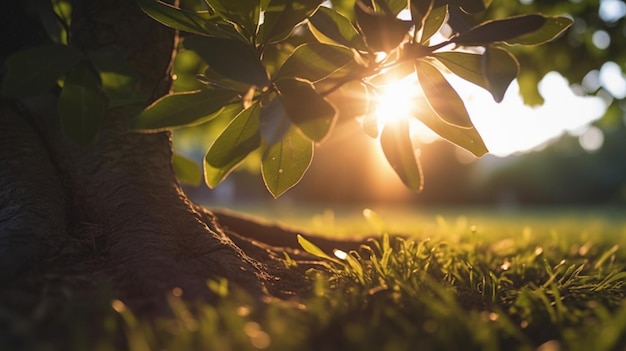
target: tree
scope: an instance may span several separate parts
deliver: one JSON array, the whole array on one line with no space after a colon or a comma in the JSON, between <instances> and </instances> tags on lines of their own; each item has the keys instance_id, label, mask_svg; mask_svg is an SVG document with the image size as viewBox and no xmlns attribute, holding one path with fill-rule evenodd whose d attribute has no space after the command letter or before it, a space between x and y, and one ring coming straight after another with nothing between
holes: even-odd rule
<instances>
[{"instance_id":1,"label":"tree","mask_svg":"<svg viewBox=\"0 0 626 351\"><path fill-rule=\"evenodd\" d=\"M487 152L461 101L442 73L446 70L489 90L498 102L520 67L504 44L539 44L552 40L571 24L570 19L531 14L490 21L481 17L486 1L420 1L410 3L391 0L353 3L338 0L333 8L320 6L320 0L223 1L213 0L199 1L198 8L186 9L155 0L121 1L57 1L10 5L3 33L6 44L1 59L6 69L3 77L0 122L0 265L3 282L26 272L57 268L91 274L112 283L118 295L136 309L152 309L166 290L180 286L188 297L207 297L206 280L221 275L257 296L287 294L298 286L282 275L282 249L297 259L295 233L221 213L213 213L190 202L181 190L173 169L189 163L171 154L171 128L223 118L230 122L205 155L204 178L209 187L221 182L250 152L262 151L262 173L269 191L277 197L296 183L308 167L315 143L322 142L337 119L335 107L327 100L337 89L356 89L365 109L377 93L378 83L417 72L430 112L416 111L416 117L443 137L479 156ZM419 191L422 185L420 168L409 135L407 119L380 127L366 115L363 130L379 139L388 159L406 186ZM171 65L179 49L194 53L202 60L193 90L172 92ZM432 38L448 18L450 33L439 42ZM341 247L345 243L319 240L323 247ZM396 17L406 6L411 15L408 21Z\"/></svg>"}]
</instances>

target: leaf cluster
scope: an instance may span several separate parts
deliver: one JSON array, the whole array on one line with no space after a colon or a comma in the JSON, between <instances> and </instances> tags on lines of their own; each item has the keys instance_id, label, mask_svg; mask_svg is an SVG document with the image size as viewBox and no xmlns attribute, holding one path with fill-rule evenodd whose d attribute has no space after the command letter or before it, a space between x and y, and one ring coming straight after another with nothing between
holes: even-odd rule
<instances>
[{"instance_id":1,"label":"leaf cluster","mask_svg":"<svg viewBox=\"0 0 626 351\"><path fill-rule=\"evenodd\" d=\"M488 151L473 124L462 99L445 76L454 74L491 92L495 101L501 101L508 86L519 72L519 64L506 46L542 44L560 35L571 23L570 19L533 14L468 23L465 17L479 18L489 4L480 0L462 2L434 0L405 1L389 0L358 0L350 8L335 0L333 7L322 6L322 0L201 0L197 7L204 10L185 10L158 0L136 0L143 11L160 23L186 33L180 50L193 53L204 62L193 90L174 92L155 101L132 120L132 128L155 131L201 124L220 116L230 121L204 156L204 180L209 187L217 187L250 153L261 152L261 173L268 189L276 198L296 184L303 176L312 160L314 145L326 139L337 119L337 110L327 97L350 83L359 86L365 111L374 103L385 83L409 74L417 78L424 94L412 101L414 117L445 139L481 157ZM7 61L8 73L2 83L2 93L9 98L44 92L63 78L65 83L58 108L68 136L84 145L91 140L110 107L133 102L135 78L130 70L112 58L89 57L70 46L57 44L18 53ZM411 139L408 120L388 124L379 131L377 123L363 123L365 133L379 139L385 156L400 178L410 189L421 190L423 183L421 168ZM99 70L103 63L115 66ZM369 109L367 120L373 118L373 110ZM45 62L40 57L55 57Z\"/></svg>"},{"instance_id":2,"label":"leaf cluster","mask_svg":"<svg viewBox=\"0 0 626 351\"><path fill-rule=\"evenodd\" d=\"M65 135L71 140L81 145L86 145L94 139L111 108L127 105L145 103L147 97L140 94L136 89L139 79L138 74L126 61L119 52L104 50L87 54L73 47L59 43L55 43L30 48L16 53L9 57L5 63L7 70L0 88L0 94L7 98L22 98L42 94L57 86L61 88L58 100L58 111Z\"/></svg>"},{"instance_id":3,"label":"leaf cluster","mask_svg":"<svg viewBox=\"0 0 626 351\"><path fill-rule=\"evenodd\" d=\"M141 78L138 72L118 50L107 48L85 51L79 49L70 44L68 31L71 26L72 8L68 1L60 0L52 0L48 5L44 2L35 8L52 42L20 50L12 54L4 61L3 74L0 84L0 97L16 99L40 95L56 88L58 95L58 112L63 130L67 138L80 145L87 145L95 138L103 123L109 116L112 109L127 106L145 106L149 96L139 91L138 86Z\"/></svg>"}]
</instances>

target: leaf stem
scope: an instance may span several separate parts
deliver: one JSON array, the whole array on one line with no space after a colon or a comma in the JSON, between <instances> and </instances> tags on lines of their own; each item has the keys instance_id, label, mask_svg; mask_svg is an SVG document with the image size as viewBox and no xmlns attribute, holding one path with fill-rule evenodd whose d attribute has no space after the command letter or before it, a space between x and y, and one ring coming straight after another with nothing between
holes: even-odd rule
<instances>
[{"instance_id":1,"label":"leaf stem","mask_svg":"<svg viewBox=\"0 0 626 351\"><path fill-rule=\"evenodd\" d=\"M454 38L449 40L448 40L432 46L424 46L417 43L407 44L402 50L398 58L392 62L386 65L373 67L364 71L363 74L355 74L347 76L339 80L331 87L320 93L321 96L327 96L338 90L344 85L355 80L361 80L364 78L370 77L387 68L393 67L410 60L414 60L425 57L431 54L435 51L452 44L454 44Z\"/></svg>"}]
</instances>

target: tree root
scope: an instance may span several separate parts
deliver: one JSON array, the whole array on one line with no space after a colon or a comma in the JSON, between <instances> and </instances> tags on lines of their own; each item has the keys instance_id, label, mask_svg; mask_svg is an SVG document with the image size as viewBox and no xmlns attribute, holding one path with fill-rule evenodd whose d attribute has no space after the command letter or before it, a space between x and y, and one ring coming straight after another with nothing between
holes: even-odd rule
<instances>
[{"instance_id":1,"label":"tree root","mask_svg":"<svg viewBox=\"0 0 626 351\"><path fill-rule=\"evenodd\" d=\"M57 120L49 117L49 110L31 111L31 116L38 119L39 132L31 126L22 126L16 137L29 145L43 145L37 153L42 162L29 163L31 170L17 165L11 169L3 167L1 181L17 180L4 189L4 203L0 213L8 213L14 203L25 206L22 231L34 235L22 237L24 233L5 230L0 237L4 243L21 242L40 249L35 252L26 252L13 244L6 246L8 252L14 252L16 259L0 263L4 272L17 265L22 268L38 266L42 275L49 274L79 281L90 280L111 286L115 295L139 314L149 315L167 312L166 295L175 288L181 288L186 298L212 302L217 297L206 287L209 279L225 278L260 301L269 297L292 298L306 294L308 289L304 272L311 266L324 267L318 259L301 250L297 241L297 234L303 234L311 239L314 235L226 211L212 212L190 202L177 183L171 164L170 135L166 133L152 134L130 133L114 125L108 126L94 143L87 147L79 147L68 142L61 136ZM356 240L337 240L315 237L312 241L330 254L334 248L345 250L357 248L363 242ZM295 268L286 268L284 253L300 264ZM32 150L16 144L19 150L3 149L10 161L13 152ZM11 197L17 189L29 190L18 199ZM0 223L0 229L12 222L8 219ZM81 284L75 285L87 289L98 287ZM56 251L43 249L57 246ZM41 106L55 106L44 102ZM34 181L23 183L34 176ZM28 210L36 211L31 217Z\"/></svg>"},{"instance_id":2,"label":"tree root","mask_svg":"<svg viewBox=\"0 0 626 351\"><path fill-rule=\"evenodd\" d=\"M98 281L95 285L110 284L116 296L141 313L161 312L166 305L164 296L175 287L182 288L186 298L211 301L215 298L206 286L207 280L223 277L261 300L267 297L291 298L305 292L304 269L316 264L315 258L299 250L295 231L225 212L213 213L190 202L182 192L172 168L171 135L167 132L147 134L127 130L128 117L137 113L133 108L112 109L96 139L87 146L77 146L65 138L57 112L57 97L52 93L12 103L0 102L0 284L15 278L28 278L20 274L29 268L32 275L44 276L50 274L80 281ZM132 1L94 1L74 2L71 33L73 44L85 51L107 48L121 51L141 73L141 91L156 99L168 91L170 76L168 67L176 50L176 34L148 17ZM358 248L359 241L337 241L319 238L314 240L323 250ZM296 269L285 268L283 252L303 264ZM102 32L120 34L114 40L102 42ZM86 289L97 288L82 283L76 285Z\"/></svg>"}]
</instances>

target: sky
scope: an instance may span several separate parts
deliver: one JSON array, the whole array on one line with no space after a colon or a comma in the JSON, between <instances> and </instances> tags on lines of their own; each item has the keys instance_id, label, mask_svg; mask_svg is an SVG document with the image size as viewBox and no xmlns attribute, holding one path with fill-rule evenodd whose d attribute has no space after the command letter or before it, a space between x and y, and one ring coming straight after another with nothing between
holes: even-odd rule
<instances>
[{"instance_id":1,"label":"sky","mask_svg":"<svg viewBox=\"0 0 626 351\"><path fill-rule=\"evenodd\" d=\"M583 147L593 149L601 146L602 138L601 131L589 125L602 116L607 106L606 101L599 97L583 96L576 95L565 78L555 72L551 72L543 78L539 85L539 90L545 101L543 105L535 107L525 105L520 95L517 81L513 81L502 102L496 103L489 92L471 83L450 74L446 76L464 101L471 118L491 154L502 157L517 153L536 150L565 133L569 133L581 138ZM381 120L404 114L400 111L410 105L406 103L415 97L420 89L417 85L415 77L410 76L386 88L386 92L378 106L377 114ZM414 138L419 143L431 143L439 137L418 122L411 125Z\"/></svg>"},{"instance_id":2,"label":"sky","mask_svg":"<svg viewBox=\"0 0 626 351\"><path fill-rule=\"evenodd\" d=\"M465 101L469 113L477 129L482 136L491 154L498 156L505 156L520 152L530 151L542 147L548 142L566 133L578 136L585 140L584 134L590 131L591 136L598 135L595 127L591 128L589 124L603 116L607 105L601 97L581 96L576 95L565 78L555 72L551 72L544 77L539 85L539 90L545 101L543 105L535 107L525 105L519 93L519 87L516 80L512 83L501 103L495 103L489 93L464 81L456 81L452 84L459 87ZM591 139L587 134L586 139Z\"/></svg>"}]
</instances>

